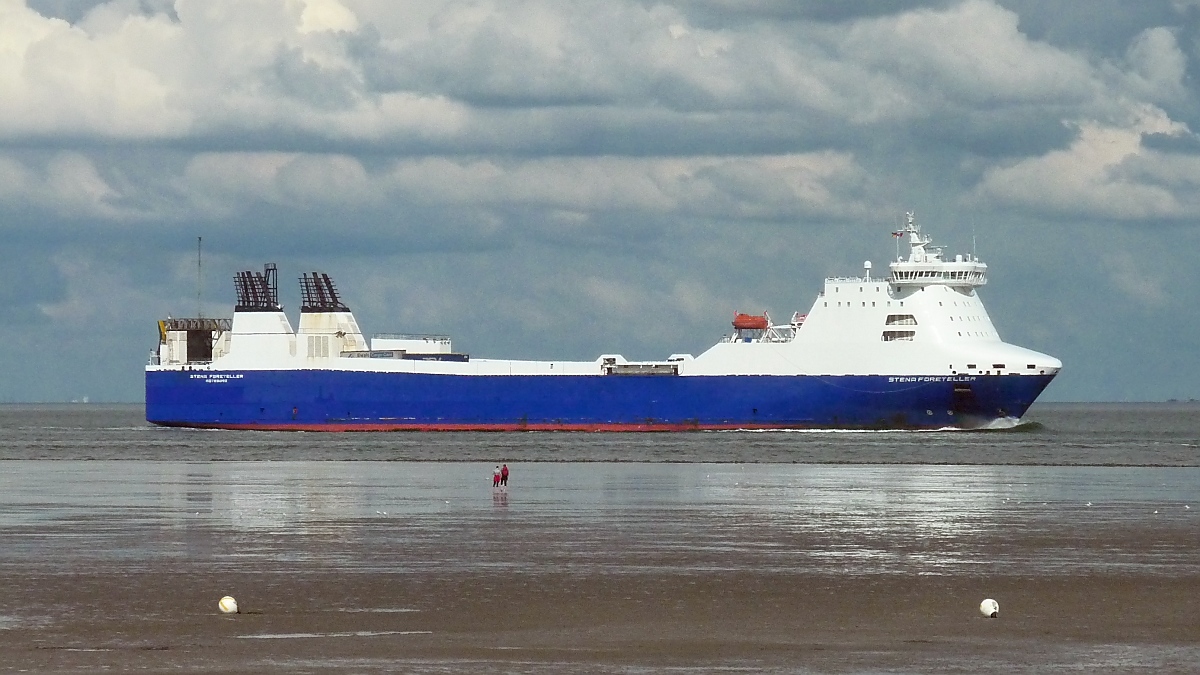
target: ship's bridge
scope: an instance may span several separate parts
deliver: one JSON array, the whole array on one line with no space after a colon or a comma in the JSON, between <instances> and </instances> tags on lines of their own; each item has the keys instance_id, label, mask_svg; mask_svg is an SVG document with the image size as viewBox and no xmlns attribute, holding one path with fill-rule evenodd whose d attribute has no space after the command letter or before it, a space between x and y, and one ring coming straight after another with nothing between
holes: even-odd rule
<instances>
[{"instance_id":1,"label":"ship's bridge","mask_svg":"<svg viewBox=\"0 0 1200 675\"><path fill-rule=\"evenodd\" d=\"M923 235L915 221L914 213L908 212L904 229L892 233L896 237L907 237L911 249L907 260L901 257L891 263L889 283L898 286L916 286L943 285L961 287L976 287L987 284L986 273L987 265L971 254L957 254L954 261L942 260L942 247L931 245L932 239L927 235Z\"/></svg>"}]
</instances>

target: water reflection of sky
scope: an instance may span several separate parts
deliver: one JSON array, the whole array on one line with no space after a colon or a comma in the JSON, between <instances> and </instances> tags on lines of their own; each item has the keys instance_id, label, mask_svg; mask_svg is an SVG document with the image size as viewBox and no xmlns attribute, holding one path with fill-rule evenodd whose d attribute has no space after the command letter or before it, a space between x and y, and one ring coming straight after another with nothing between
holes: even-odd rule
<instances>
[{"instance_id":1,"label":"water reflection of sky","mask_svg":"<svg viewBox=\"0 0 1200 675\"><path fill-rule=\"evenodd\" d=\"M1012 466L552 463L515 465L510 489L501 495L491 490L491 464L416 462L243 462L7 461L0 476L0 531L11 545L0 551L0 563L57 565L81 558L125 565L167 558L226 565L314 561L356 569L491 568L615 573L648 567L700 570L735 568L802 570L834 574L938 574L1016 566L1035 573L1058 569L1139 567L1165 573L1200 567L1200 553L1174 543L1200 534L1200 469ZM1129 545L1104 541L1115 532L1134 537Z\"/></svg>"}]
</instances>

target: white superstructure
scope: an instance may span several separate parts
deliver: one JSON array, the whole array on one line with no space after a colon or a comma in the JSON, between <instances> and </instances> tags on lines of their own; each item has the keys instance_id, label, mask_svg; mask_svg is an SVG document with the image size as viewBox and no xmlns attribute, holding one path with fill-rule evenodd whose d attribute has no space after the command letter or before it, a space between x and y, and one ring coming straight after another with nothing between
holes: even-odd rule
<instances>
[{"instance_id":1,"label":"white superstructure","mask_svg":"<svg viewBox=\"0 0 1200 675\"><path fill-rule=\"evenodd\" d=\"M471 358L453 353L449 336L383 335L366 340L350 310L341 304L327 275L302 276L307 300L296 331L274 299L236 310L231 324L205 324L205 338L211 336L211 359L194 357L205 352L194 334L183 325L160 325L162 340L147 369L252 370L305 369L387 372L417 372L468 375L547 375L666 374L684 376L739 375L827 375L938 376L1011 374L1054 375L1062 364L1054 357L1003 342L976 292L986 281L987 266L972 255L958 255L948 261L908 213L905 228L892 234L909 244L908 255L891 263L887 277L871 277L871 263L865 263L863 277L830 277L807 314L796 313L787 324L771 324L764 314L762 328L739 328L700 355L674 354L664 361L630 362L617 354L605 354L592 361L531 361ZM240 295L270 297L272 292L258 290L275 271L270 265L266 276L248 272L239 274Z\"/></svg>"},{"instance_id":2,"label":"white superstructure","mask_svg":"<svg viewBox=\"0 0 1200 675\"><path fill-rule=\"evenodd\" d=\"M1053 357L1003 342L976 291L986 283L986 265L972 255L958 255L948 262L916 224L914 214L908 212L905 227L892 235L907 239L909 254L891 263L887 278L870 277L871 263L864 263L864 276L826 278L822 292L806 315L795 314L790 322L761 331L738 331L689 363L686 371L693 374L718 374L740 372L759 374L867 375L1055 374L1062 363Z\"/></svg>"}]
</instances>

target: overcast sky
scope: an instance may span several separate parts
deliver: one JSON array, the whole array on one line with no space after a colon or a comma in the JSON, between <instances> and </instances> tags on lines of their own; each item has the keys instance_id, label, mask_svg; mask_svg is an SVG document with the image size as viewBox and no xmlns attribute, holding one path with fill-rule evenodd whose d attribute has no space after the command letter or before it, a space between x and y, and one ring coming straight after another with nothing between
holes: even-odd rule
<instances>
[{"instance_id":1,"label":"overcast sky","mask_svg":"<svg viewBox=\"0 0 1200 675\"><path fill-rule=\"evenodd\" d=\"M277 262L283 303L296 321L299 274L316 269L332 275L365 332L449 332L457 349L479 357L590 360L607 351L643 360L705 349L727 332L734 311L769 312L778 320L810 308L826 276L859 274L866 259L881 273L897 251L890 234L908 209L949 253L975 251L989 264L990 282L980 292L1003 339L1059 357L1065 366L1043 401L1200 399L1200 86L1200 0L862 2L782 0L481 0L0 0L0 401L141 401L144 366L162 317L232 315L234 272ZM203 272L197 274L197 237L203 237Z\"/></svg>"}]
</instances>

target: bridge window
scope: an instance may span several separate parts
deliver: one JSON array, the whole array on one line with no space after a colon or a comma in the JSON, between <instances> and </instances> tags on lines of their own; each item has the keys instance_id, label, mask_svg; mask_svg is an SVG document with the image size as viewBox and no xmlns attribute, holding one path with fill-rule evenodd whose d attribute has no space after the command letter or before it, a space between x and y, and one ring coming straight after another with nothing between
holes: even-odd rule
<instances>
[{"instance_id":1,"label":"bridge window","mask_svg":"<svg viewBox=\"0 0 1200 675\"><path fill-rule=\"evenodd\" d=\"M899 340L912 341L915 335L915 331L884 331L882 335L882 341L897 341Z\"/></svg>"},{"instance_id":2,"label":"bridge window","mask_svg":"<svg viewBox=\"0 0 1200 675\"><path fill-rule=\"evenodd\" d=\"M906 314L889 314L886 319L886 325L918 325L914 315Z\"/></svg>"}]
</instances>

